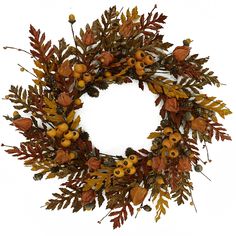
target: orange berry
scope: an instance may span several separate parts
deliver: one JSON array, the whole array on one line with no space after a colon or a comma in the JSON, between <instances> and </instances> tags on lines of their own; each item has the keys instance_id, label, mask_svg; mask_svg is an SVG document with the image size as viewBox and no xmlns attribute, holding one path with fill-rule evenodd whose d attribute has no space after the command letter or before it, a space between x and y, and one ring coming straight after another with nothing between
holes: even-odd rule
<instances>
[{"instance_id":1,"label":"orange berry","mask_svg":"<svg viewBox=\"0 0 236 236\"><path fill-rule=\"evenodd\" d=\"M76 98L78 99L75 99L74 103L78 106L82 104L80 103L82 103L80 98Z\"/></svg>"},{"instance_id":2,"label":"orange berry","mask_svg":"<svg viewBox=\"0 0 236 236\"><path fill-rule=\"evenodd\" d=\"M142 69L140 70L136 70L136 74L140 76L144 75L145 73L146 72Z\"/></svg>"},{"instance_id":3,"label":"orange berry","mask_svg":"<svg viewBox=\"0 0 236 236\"><path fill-rule=\"evenodd\" d=\"M181 134L177 132L174 133L169 136L169 140L174 143L178 143L182 138Z\"/></svg>"},{"instance_id":4,"label":"orange berry","mask_svg":"<svg viewBox=\"0 0 236 236\"><path fill-rule=\"evenodd\" d=\"M129 161L130 159L132 163L136 164L138 161L138 156L136 155L131 155L128 157Z\"/></svg>"},{"instance_id":5,"label":"orange berry","mask_svg":"<svg viewBox=\"0 0 236 236\"><path fill-rule=\"evenodd\" d=\"M137 50L135 54L135 59L140 61L144 59L145 55L144 51L140 50Z\"/></svg>"},{"instance_id":6,"label":"orange berry","mask_svg":"<svg viewBox=\"0 0 236 236\"><path fill-rule=\"evenodd\" d=\"M128 66L134 66L136 62L135 58L129 58L127 61Z\"/></svg>"},{"instance_id":7,"label":"orange berry","mask_svg":"<svg viewBox=\"0 0 236 236\"><path fill-rule=\"evenodd\" d=\"M61 141L61 145L64 147L69 147L71 145L71 141L67 139L63 138Z\"/></svg>"},{"instance_id":8,"label":"orange berry","mask_svg":"<svg viewBox=\"0 0 236 236\"><path fill-rule=\"evenodd\" d=\"M93 78L91 74L90 73L87 73L83 74L83 79L86 83L91 82Z\"/></svg>"},{"instance_id":9,"label":"orange berry","mask_svg":"<svg viewBox=\"0 0 236 236\"><path fill-rule=\"evenodd\" d=\"M165 127L163 131L164 134L168 136L173 133L173 129L170 127Z\"/></svg>"},{"instance_id":10,"label":"orange berry","mask_svg":"<svg viewBox=\"0 0 236 236\"><path fill-rule=\"evenodd\" d=\"M78 82L77 80L77 85L79 88L80 89L84 89L85 87L85 81L83 80L79 80Z\"/></svg>"},{"instance_id":11,"label":"orange berry","mask_svg":"<svg viewBox=\"0 0 236 236\"><path fill-rule=\"evenodd\" d=\"M116 166L119 167L123 167L124 165L123 164L123 160L120 160L116 161Z\"/></svg>"},{"instance_id":12,"label":"orange berry","mask_svg":"<svg viewBox=\"0 0 236 236\"><path fill-rule=\"evenodd\" d=\"M133 166L133 162L130 160L126 158L123 162L124 169L125 168L129 168Z\"/></svg>"},{"instance_id":13,"label":"orange berry","mask_svg":"<svg viewBox=\"0 0 236 236\"><path fill-rule=\"evenodd\" d=\"M135 64L136 71L137 70L143 70L145 67L144 63L140 61L137 61Z\"/></svg>"},{"instance_id":14,"label":"orange berry","mask_svg":"<svg viewBox=\"0 0 236 236\"><path fill-rule=\"evenodd\" d=\"M133 166L130 167L125 170L127 174L128 173L130 175L132 175L136 173L136 168Z\"/></svg>"},{"instance_id":15,"label":"orange berry","mask_svg":"<svg viewBox=\"0 0 236 236\"><path fill-rule=\"evenodd\" d=\"M57 126L57 127L60 131L65 132L69 129L68 125L65 123L63 123Z\"/></svg>"},{"instance_id":16,"label":"orange berry","mask_svg":"<svg viewBox=\"0 0 236 236\"><path fill-rule=\"evenodd\" d=\"M52 138L56 136L57 132L56 133L56 129L50 129L47 131L47 135Z\"/></svg>"},{"instance_id":17,"label":"orange berry","mask_svg":"<svg viewBox=\"0 0 236 236\"><path fill-rule=\"evenodd\" d=\"M143 60L143 62L147 65L152 65L154 62L154 60L152 56L150 55L146 55Z\"/></svg>"},{"instance_id":18,"label":"orange berry","mask_svg":"<svg viewBox=\"0 0 236 236\"><path fill-rule=\"evenodd\" d=\"M172 144L170 140L168 139L164 139L162 143L162 146L168 148L166 149L170 149L172 146Z\"/></svg>"},{"instance_id":19,"label":"orange berry","mask_svg":"<svg viewBox=\"0 0 236 236\"><path fill-rule=\"evenodd\" d=\"M110 71L106 71L104 75L106 76L104 77L108 77L107 78L112 76L112 73Z\"/></svg>"},{"instance_id":20,"label":"orange berry","mask_svg":"<svg viewBox=\"0 0 236 236\"><path fill-rule=\"evenodd\" d=\"M164 181L162 177L160 176L159 175L156 179L156 183L159 185L165 184L164 183Z\"/></svg>"},{"instance_id":21,"label":"orange berry","mask_svg":"<svg viewBox=\"0 0 236 236\"><path fill-rule=\"evenodd\" d=\"M79 132L78 131L74 131L72 132L73 136L72 138L74 142L75 141L79 138Z\"/></svg>"},{"instance_id":22,"label":"orange berry","mask_svg":"<svg viewBox=\"0 0 236 236\"><path fill-rule=\"evenodd\" d=\"M176 149L173 149L169 150L168 154L169 152L169 157L174 158L178 157L179 155L179 151Z\"/></svg>"},{"instance_id":23,"label":"orange berry","mask_svg":"<svg viewBox=\"0 0 236 236\"><path fill-rule=\"evenodd\" d=\"M78 73L85 73L87 70L87 66L84 64L75 64L74 67L74 71Z\"/></svg>"},{"instance_id":24,"label":"orange berry","mask_svg":"<svg viewBox=\"0 0 236 236\"><path fill-rule=\"evenodd\" d=\"M75 71L73 71L73 76L75 79L79 79L81 77L81 73L79 73Z\"/></svg>"},{"instance_id":25,"label":"orange berry","mask_svg":"<svg viewBox=\"0 0 236 236\"><path fill-rule=\"evenodd\" d=\"M65 139L69 139L69 140L73 138L73 132L69 130L64 133L64 137Z\"/></svg>"},{"instance_id":26,"label":"orange berry","mask_svg":"<svg viewBox=\"0 0 236 236\"><path fill-rule=\"evenodd\" d=\"M124 170L122 168L118 167L119 168L115 168L113 173L114 173L115 176L119 178L124 176Z\"/></svg>"}]
</instances>

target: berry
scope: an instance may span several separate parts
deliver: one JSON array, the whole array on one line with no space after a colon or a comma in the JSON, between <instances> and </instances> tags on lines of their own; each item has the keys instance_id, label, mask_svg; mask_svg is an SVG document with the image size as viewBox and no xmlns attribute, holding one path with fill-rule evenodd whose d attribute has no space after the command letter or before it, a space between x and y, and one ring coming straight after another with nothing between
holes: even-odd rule
<instances>
[{"instance_id":1,"label":"berry","mask_svg":"<svg viewBox=\"0 0 236 236\"><path fill-rule=\"evenodd\" d=\"M168 139L164 139L162 143L162 146L168 148L166 149L170 149L172 146L172 144L170 140Z\"/></svg>"},{"instance_id":2,"label":"berry","mask_svg":"<svg viewBox=\"0 0 236 236\"><path fill-rule=\"evenodd\" d=\"M111 78L112 74L110 71L106 71L104 75L105 75L105 77L109 78L110 76Z\"/></svg>"},{"instance_id":3,"label":"berry","mask_svg":"<svg viewBox=\"0 0 236 236\"><path fill-rule=\"evenodd\" d=\"M164 182L163 178L160 176L159 175L156 179L156 183L160 185L164 184Z\"/></svg>"},{"instance_id":4,"label":"berry","mask_svg":"<svg viewBox=\"0 0 236 236\"><path fill-rule=\"evenodd\" d=\"M47 135L52 138L56 136L57 132L56 129L50 129L47 131Z\"/></svg>"},{"instance_id":5,"label":"berry","mask_svg":"<svg viewBox=\"0 0 236 236\"><path fill-rule=\"evenodd\" d=\"M76 98L78 99L75 99L74 103L78 106L82 104L80 103L82 103L80 98Z\"/></svg>"},{"instance_id":6,"label":"berry","mask_svg":"<svg viewBox=\"0 0 236 236\"><path fill-rule=\"evenodd\" d=\"M114 173L115 176L119 178L124 176L124 170L122 168L118 167L119 168L115 168L113 173Z\"/></svg>"},{"instance_id":7,"label":"berry","mask_svg":"<svg viewBox=\"0 0 236 236\"><path fill-rule=\"evenodd\" d=\"M135 64L136 72L144 69L145 67L144 63L140 61L137 61Z\"/></svg>"},{"instance_id":8,"label":"berry","mask_svg":"<svg viewBox=\"0 0 236 236\"><path fill-rule=\"evenodd\" d=\"M75 159L77 155L76 154L75 152L70 152L69 154L70 160Z\"/></svg>"},{"instance_id":9,"label":"berry","mask_svg":"<svg viewBox=\"0 0 236 236\"><path fill-rule=\"evenodd\" d=\"M179 153L180 152L176 149L172 149L170 150L169 151L169 156L172 158L174 158L178 157Z\"/></svg>"},{"instance_id":10,"label":"berry","mask_svg":"<svg viewBox=\"0 0 236 236\"><path fill-rule=\"evenodd\" d=\"M123 162L122 160L118 160L116 163L116 166L119 167L124 167Z\"/></svg>"},{"instance_id":11,"label":"berry","mask_svg":"<svg viewBox=\"0 0 236 236\"><path fill-rule=\"evenodd\" d=\"M152 166L152 160L148 160L147 162L147 166Z\"/></svg>"},{"instance_id":12,"label":"berry","mask_svg":"<svg viewBox=\"0 0 236 236\"><path fill-rule=\"evenodd\" d=\"M140 61L144 59L145 55L145 53L141 50L137 50L135 54L136 61L137 60L139 60Z\"/></svg>"},{"instance_id":13,"label":"berry","mask_svg":"<svg viewBox=\"0 0 236 236\"><path fill-rule=\"evenodd\" d=\"M83 80L87 83L92 81L92 79L93 79L91 74L90 73L86 73L84 74L83 75Z\"/></svg>"},{"instance_id":14,"label":"berry","mask_svg":"<svg viewBox=\"0 0 236 236\"><path fill-rule=\"evenodd\" d=\"M81 77L81 73L79 73L75 71L73 72L73 76L75 79L79 79Z\"/></svg>"},{"instance_id":15,"label":"berry","mask_svg":"<svg viewBox=\"0 0 236 236\"><path fill-rule=\"evenodd\" d=\"M85 73L87 70L87 66L84 64L75 64L74 67L74 71L78 73Z\"/></svg>"},{"instance_id":16,"label":"berry","mask_svg":"<svg viewBox=\"0 0 236 236\"><path fill-rule=\"evenodd\" d=\"M74 142L76 140L79 138L79 132L78 131L74 131L72 132L73 136L72 138Z\"/></svg>"},{"instance_id":17,"label":"berry","mask_svg":"<svg viewBox=\"0 0 236 236\"><path fill-rule=\"evenodd\" d=\"M181 134L177 132L174 133L169 136L169 140L174 143L178 143L182 138Z\"/></svg>"},{"instance_id":18,"label":"berry","mask_svg":"<svg viewBox=\"0 0 236 236\"><path fill-rule=\"evenodd\" d=\"M130 175L132 175L136 173L136 168L134 166L130 166L132 167L126 169L126 172Z\"/></svg>"},{"instance_id":19,"label":"berry","mask_svg":"<svg viewBox=\"0 0 236 236\"><path fill-rule=\"evenodd\" d=\"M143 58L143 62L147 65L152 65L154 62L154 60L152 56L151 55L147 55Z\"/></svg>"},{"instance_id":20,"label":"berry","mask_svg":"<svg viewBox=\"0 0 236 236\"><path fill-rule=\"evenodd\" d=\"M130 159L132 163L136 164L138 161L138 156L136 155L131 155L128 157L129 161Z\"/></svg>"},{"instance_id":21,"label":"berry","mask_svg":"<svg viewBox=\"0 0 236 236\"><path fill-rule=\"evenodd\" d=\"M196 172L200 172L204 169L203 168L202 166L198 164L198 165L195 166L194 169Z\"/></svg>"},{"instance_id":22,"label":"berry","mask_svg":"<svg viewBox=\"0 0 236 236\"><path fill-rule=\"evenodd\" d=\"M131 67L135 65L136 61L135 58L129 58L127 61L128 66L132 66Z\"/></svg>"},{"instance_id":23,"label":"berry","mask_svg":"<svg viewBox=\"0 0 236 236\"><path fill-rule=\"evenodd\" d=\"M144 75L145 73L146 72L142 69L140 70L136 70L136 74L140 76Z\"/></svg>"},{"instance_id":24,"label":"berry","mask_svg":"<svg viewBox=\"0 0 236 236\"><path fill-rule=\"evenodd\" d=\"M73 137L73 132L69 130L64 133L64 138L67 139L72 139Z\"/></svg>"},{"instance_id":25,"label":"berry","mask_svg":"<svg viewBox=\"0 0 236 236\"><path fill-rule=\"evenodd\" d=\"M129 159L126 158L123 162L124 169L125 168L129 168L133 166L133 162Z\"/></svg>"},{"instance_id":26,"label":"berry","mask_svg":"<svg viewBox=\"0 0 236 236\"><path fill-rule=\"evenodd\" d=\"M170 127L165 127L163 131L164 134L168 136L173 133L173 129Z\"/></svg>"},{"instance_id":27,"label":"berry","mask_svg":"<svg viewBox=\"0 0 236 236\"><path fill-rule=\"evenodd\" d=\"M71 141L67 139L63 138L61 141L61 145L64 147L69 147L71 145Z\"/></svg>"},{"instance_id":28,"label":"berry","mask_svg":"<svg viewBox=\"0 0 236 236\"><path fill-rule=\"evenodd\" d=\"M57 126L57 127L60 131L65 132L69 129L68 125L65 123L63 123Z\"/></svg>"},{"instance_id":29,"label":"berry","mask_svg":"<svg viewBox=\"0 0 236 236\"><path fill-rule=\"evenodd\" d=\"M59 130L61 129L56 128L56 137L60 138L63 134L63 131Z\"/></svg>"},{"instance_id":30,"label":"berry","mask_svg":"<svg viewBox=\"0 0 236 236\"><path fill-rule=\"evenodd\" d=\"M77 83L77 85L79 88L80 89L84 89L85 87L85 81L83 80L79 80Z\"/></svg>"}]
</instances>

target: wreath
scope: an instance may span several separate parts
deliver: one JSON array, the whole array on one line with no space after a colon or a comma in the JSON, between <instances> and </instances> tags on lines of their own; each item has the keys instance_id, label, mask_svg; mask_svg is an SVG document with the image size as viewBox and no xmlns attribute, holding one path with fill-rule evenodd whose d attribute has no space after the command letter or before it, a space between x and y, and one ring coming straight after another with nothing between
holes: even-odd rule
<instances>
[{"instance_id":1,"label":"wreath","mask_svg":"<svg viewBox=\"0 0 236 236\"><path fill-rule=\"evenodd\" d=\"M192 194L193 186L190 176L191 171L195 170L208 178L203 172L203 165L210 162L207 144L211 142L214 137L217 141L232 140L218 121L217 114L223 118L231 113L224 102L212 96L200 92L207 85L222 86L213 72L203 66L209 58L199 58L197 54L191 55L190 39L183 40L183 46L178 46L170 51L171 43L164 42L160 30L165 22L166 16L158 13L155 5L151 12L140 16L136 7L123 13L114 6L105 11L100 20L95 20L91 25L87 24L85 30L81 29L79 35L75 35L74 30L75 16L71 13L69 20L75 46L68 45L63 37L57 45L52 45L51 41L46 41L45 34L30 25L30 44L32 48L29 52L25 50L12 47L5 47L25 52L33 59L34 65L33 72L19 64L21 72L28 72L33 79L34 84L25 89L20 86L11 86L8 94L5 98L14 104L15 111L12 116L4 116L27 139L19 147L4 145L6 152L23 160L25 165L37 172L34 176L35 180L55 178L66 178L66 182L61 185L59 193L53 193L53 199L46 201L45 208L50 210L66 208L70 206L75 213L81 210L92 210L106 202L107 214L99 223L107 216L111 217L114 228L120 227L127 218L128 214L133 215L135 206L137 210L136 216L142 210L151 211L150 200L154 201L156 213L155 219L157 222L168 207L168 200L173 199L179 206L190 198L190 204L196 208ZM80 111L83 105L82 97L86 94L92 97L99 97L99 91L107 89L110 84L120 84L129 83L138 81L138 85L143 91L145 86L156 96L155 105L160 107L160 115L162 119L157 129L147 137L153 141L150 150L143 149L135 150L130 147L126 148L124 156L118 156L102 153L92 143L87 132L80 125ZM207 153L207 161L200 158L197 142L202 143Z\"/></svg>"}]
</instances>

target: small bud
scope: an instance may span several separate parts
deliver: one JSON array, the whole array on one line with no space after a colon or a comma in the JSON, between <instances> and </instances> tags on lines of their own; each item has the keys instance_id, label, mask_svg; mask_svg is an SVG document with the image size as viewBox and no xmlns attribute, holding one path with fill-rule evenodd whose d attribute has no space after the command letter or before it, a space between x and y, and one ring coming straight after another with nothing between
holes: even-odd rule
<instances>
[{"instance_id":1,"label":"small bud","mask_svg":"<svg viewBox=\"0 0 236 236\"><path fill-rule=\"evenodd\" d=\"M196 172L200 172L204 169L203 168L202 166L198 164L198 165L195 166L194 169Z\"/></svg>"},{"instance_id":2,"label":"small bud","mask_svg":"<svg viewBox=\"0 0 236 236\"><path fill-rule=\"evenodd\" d=\"M99 96L99 92L95 87L91 87L89 88L88 88L87 92L89 96L94 97L98 97Z\"/></svg>"},{"instance_id":3,"label":"small bud","mask_svg":"<svg viewBox=\"0 0 236 236\"><path fill-rule=\"evenodd\" d=\"M34 175L33 178L35 181L38 181L42 179L43 177L43 173L38 173Z\"/></svg>"},{"instance_id":4,"label":"small bud","mask_svg":"<svg viewBox=\"0 0 236 236\"><path fill-rule=\"evenodd\" d=\"M145 205L142 207L145 211L150 212L152 209L149 205Z\"/></svg>"},{"instance_id":5,"label":"small bud","mask_svg":"<svg viewBox=\"0 0 236 236\"><path fill-rule=\"evenodd\" d=\"M25 70L22 66L20 69L21 72L24 72Z\"/></svg>"},{"instance_id":6,"label":"small bud","mask_svg":"<svg viewBox=\"0 0 236 236\"><path fill-rule=\"evenodd\" d=\"M74 24L76 22L75 15L74 14L70 14L68 19L69 23Z\"/></svg>"}]
</instances>

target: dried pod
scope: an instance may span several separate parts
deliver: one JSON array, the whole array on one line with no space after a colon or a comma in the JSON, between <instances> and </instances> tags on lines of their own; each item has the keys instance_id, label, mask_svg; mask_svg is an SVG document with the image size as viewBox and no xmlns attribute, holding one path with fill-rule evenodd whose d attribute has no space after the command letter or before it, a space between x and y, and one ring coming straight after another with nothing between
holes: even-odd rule
<instances>
[{"instance_id":1,"label":"dried pod","mask_svg":"<svg viewBox=\"0 0 236 236\"><path fill-rule=\"evenodd\" d=\"M181 62L185 60L188 56L190 52L191 48L188 46L179 46L175 48L173 52L173 55L175 59L179 62Z\"/></svg>"},{"instance_id":2,"label":"dried pod","mask_svg":"<svg viewBox=\"0 0 236 236\"><path fill-rule=\"evenodd\" d=\"M131 201L132 201L134 205L138 205L142 203L144 200L146 196L148 191L146 190L148 189L138 186L133 187L130 191L130 193Z\"/></svg>"},{"instance_id":3,"label":"dried pod","mask_svg":"<svg viewBox=\"0 0 236 236\"><path fill-rule=\"evenodd\" d=\"M87 46L89 46L95 43L95 40L93 32L89 27L89 30L88 28L82 38L82 42Z\"/></svg>"},{"instance_id":4,"label":"dried pod","mask_svg":"<svg viewBox=\"0 0 236 236\"><path fill-rule=\"evenodd\" d=\"M204 133L207 127L207 123L205 119L201 117L199 117L195 119L191 122L191 127L192 129L203 133L203 131Z\"/></svg>"},{"instance_id":5,"label":"dried pod","mask_svg":"<svg viewBox=\"0 0 236 236\"><path fill-rule=\"evenodd\" d=\"M32 120L29 118L20 118L15 120L14 119L13 123L15 127L22 131L28 131L32 126Z\"/></svg>"},{"instance_id":6,"label":"dried pod","mask_svg":"<svg viewBox=\"0 0 236 236\"><path fill-rule=\"evenodd\" d=\"M65 107L69 106L72 102L72 98L68 95L68 93L63 92L59 94L57 101L57 103L64 107Z\"/></svg>"},{"instance_id":7,"label":"dried pod","mask_svg":"<svg viewBox=\"0 0 236 236\"><path fill-rule=\"evenodd\" d=\"M58 70L58 72L61 76L68 77L71 75L72 71L69 60L67 60L63 62L60 66Z\"/></svg>"},{"instance_id":8,"label":"dried pod","mask_svg":"<svg viewBox=\"0 0 236 236\"><path fill-rule=\"evenodd\" d=\"M168 98L165 102L164 107L167 111L177 113L179 110L179 104L176 98Z\"/></svg>"},{"instance_id":9,"label":"dried pod","mask_svg":"<svg viewBox=\"0 0 236 236\"><path fill-rule=\"evenodd\" d=\"M93 157L89 158L89 159L86 163L86 165L90 168L88 169L95 170L96 170L100 168L101 164L101 160L100 160L95 157Z\"/></svg>"},{"instance_id":10,"label":"dried pod","mask_svg":"<svg viewBox=\"0 0 236 236\"><path fill-rule=\"evenodd\" d=\"M81 201L83 205L86 205L93 202L95 200L96 194L94 190L90 189L90 190L82 192L81 197Z\"/></svg>"},{"instance_id":11,"label":"dried pod","mask_svg":"<svg viewBox=\"0 0 236 236\"><path fill-rule=\"evenodd\" d=\"M87 90L88 95L92 97L98 97L99 95L99 90L97 88L93 87L89 87Z\"/></svg>"},{"instance_id":12,"label":"dried pod","mask_svg":"<svg viewBox=\"0 0 236 236\"><path fill-rule=\"evenodd\" d=\"M102 64L102 65L107 66L109 66L114 60L114 56L109 52L103 52L98 58Z\"/></svg>"},{"instance_id":13,"label":"dried pod","mask_svg":"<svg viewBox=\"0 0 236 236\"><path fill-rule=\"evenodd\" d=\"M63 150L62 149L58 149L60 150L57 150L55 159L54 160L59 164L63 164L69 162L71 159L69 154Z\"/></svg>"}]
</instances>

